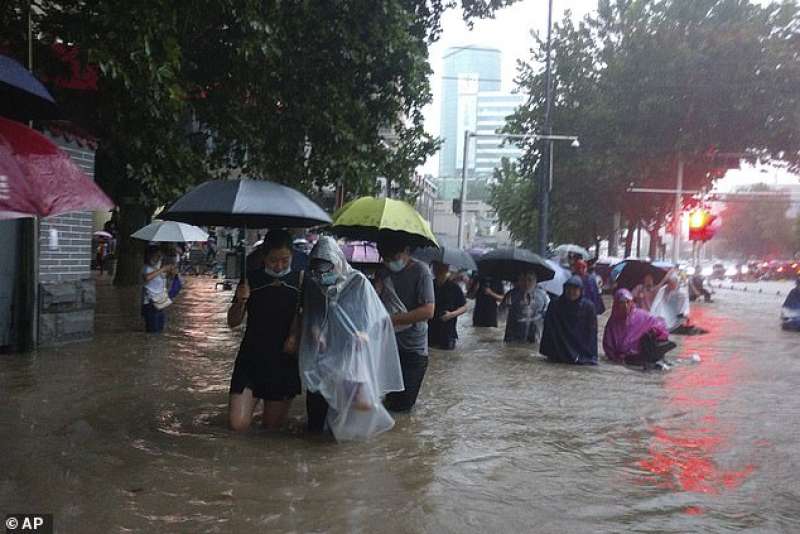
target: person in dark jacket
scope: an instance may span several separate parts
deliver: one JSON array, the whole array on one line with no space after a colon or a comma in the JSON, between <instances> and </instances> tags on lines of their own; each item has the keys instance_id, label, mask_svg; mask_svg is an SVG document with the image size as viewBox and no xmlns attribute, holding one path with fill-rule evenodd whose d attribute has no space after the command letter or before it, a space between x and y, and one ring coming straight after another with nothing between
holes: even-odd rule
<instances>
[{"instance_id":1,"label":"person in dark jacket","mask_svg":"<svg viewBox=\"0 0 800 534\"><path fill-rule=\"evenodd\" d=\"M602 315L606 310L600 291L598 287L595 275L588 272L588 265L584 260L579 259L574 262L574 274L580 277L583 284L583 294L586 299L593 303L597 315Z\"/></svg>"},{"instance_id":2,"label":"person in dark jacket","mask_svg":"<svg viewBox=\"0 0 800 534\"><path fill-rule=\"evenodd\" d=\"M583 283L580 277L574 275L565 282L563 294L557 299L551 302L545 316L544 329L539 351L551 361L563 363L596 365L598 357L597 330L597 316L594 304L583 297Z\"/></svg>"},{"instance_id":3,"label":"person in dark jacket","mask_svg":"<svg viewBox=\"0 0 800 534\"><path fill-rule=\"evenodd\" d=\"M473 326L478 327L498 327L498 307L504 297L505 292L502 281L489 277L477 275L473 280L468 294L469 298L474 299L475 303L473 314Z\"/></svg>"},{"instance_id":4,"label":"person in dark jacket","mask_svg":"<svg viewBox=\"0 0 800 534\"><path fill-rule=\"evenodd\" d=\"M460 286L450 278L450 265L438 262L433 262L435 305L434 318L429 321L428 332L429 346L445 350L454 350L457 338L457 318L467 311L466 299Z\"/></svg>"}]
</instances>

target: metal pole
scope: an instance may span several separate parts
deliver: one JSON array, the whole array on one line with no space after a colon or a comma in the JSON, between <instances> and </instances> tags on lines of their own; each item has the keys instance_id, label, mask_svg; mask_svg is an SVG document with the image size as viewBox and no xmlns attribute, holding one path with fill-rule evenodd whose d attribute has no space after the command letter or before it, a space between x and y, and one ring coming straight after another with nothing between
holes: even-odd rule
<instances>
[{"instance_id":1,"label":"metal pole","mask_svg":"<svg viewBox=\"0 0 800 534\"><path fill-rule=\"evenodd\" d=\"M682 153L678 153L678 160L677 180L675 201L673 215L673 247L672 262L676 264L680 261L681 229L680 218L682 207L682 192L683 184L684 162Z\"/></svg>"},{"instance_id":2,"label":"metal pole","mask_svg":"<svg viewBox=\"0 0 800 534\"><path fill-rule=\"evenodd\" d=\"M552 181L552 140L545 145L545 150L540 181L539 202L539 226L538 253L542 255L546 253L549 231L548 227L549 217L549 191ZM544 131L546 135L552 134L551 113L552 88L551 77L551 48L553 0L548 0L547 38L546 45L545 90L545 112Z\"/></svg>"},{"instance_id":3,"label":"metal pole","mask_svg":"<svg viewBox=\"0 0 800 534\"><path fill-rule=\"evenodd\" d=\"M458 236L458 248L463 250L464 242L465 210L465 206L467 195L467 170L468 148L470 137L470 132L465 129L464 134L463 149L462 172L462 183L460 200L461 204L461 207L459 215Z\"/></svg>"}]
</instances>

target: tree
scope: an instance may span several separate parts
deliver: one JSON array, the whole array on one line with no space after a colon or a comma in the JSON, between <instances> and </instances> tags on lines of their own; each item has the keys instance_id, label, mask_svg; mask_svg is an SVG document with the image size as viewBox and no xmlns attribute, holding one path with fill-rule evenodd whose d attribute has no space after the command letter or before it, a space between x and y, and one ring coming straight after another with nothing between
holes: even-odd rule
<instances>
[{"instance_id":1,"label":"tree","mask_svg":"<svg viewBox=\"0 0 800 534\"><path fill-rule=\"evenodd\" d=\"M743 0L699 0L691 3L674 0L601 0L596 11L575 25L568 14L553 30L553 122L555 133L579 134L582 148L577 152L558 145L554 168L552 215L554 238L561 240L573 239L587 245L592 235L601 235L615 212L624 214L631 229L640 223L653 235L670 220L673 200L667 195L626 195L630 183L645 187L674 188L679 158L685 162L684 188L706 189L726 171L716 154L754 152L766 159L784 160L795 166L800 158L800 138L793 126L800 112L792 87L800 86L800 70L795 59L800 47L795 29L800 22L799 7L790 3L762 7ZM507 126L508 133L540 134L544 116L544 43L538 40L530 62L520 64L518 84L529 97ZM530 178L539 166L540 144L529 143L519 171ZM526 209L534 210L534 198L530 198Z\"/></svg>"},{"instance_id":2,"label":"tree","mask_svg":"<svg viewBox=\"0 0 800 534\"><path fill-rule=\"evenodd\" d=\"M719 237L725 241L725 249L730 253L743 257L756 256L760 258L782 258L791 257L796 249L794 230L795 221L786 216L791 204L788 193L778 197L756 198L752 200L728 203L722 213ZM751 187L743 188L739 192L777 192L764 184L758 184Z\"/></svg>"},{"instance_id":3,"label":"tree","mask_svg":"<svg viewBox=\"0 0 800 534\"><path fill-rule=\"evenodd\" d=\"M75 92L54 86L56 96L71 121L98 139L96 179L120 206L120 230L124 238L147 220L157 207L168 204L197 182L233 173L283 182L309 192L340 183L352 194L372 193L376 176L386 176L406 190L412 172L437 146L423 130L421 108L431 100L427 46L440 32L439 20L451 2L414 0L319 2L287 2L251 0L200 0L196 2L83 0L34 1L33 18L38 75L49 81L69 74L53 52L59 42L80 54L81 65L97 67L98 81L94 90ZM20 57L25 57L28 1L14 0L0 8L3 29L0 45ZM139 279L141 244L123 238L115 284L135 284ZM461 5L465 19L487 16L512 0L466 1ZM392 129L398 142L388 147L379 134L382 128Z\"/></svg>"}]
</instances>

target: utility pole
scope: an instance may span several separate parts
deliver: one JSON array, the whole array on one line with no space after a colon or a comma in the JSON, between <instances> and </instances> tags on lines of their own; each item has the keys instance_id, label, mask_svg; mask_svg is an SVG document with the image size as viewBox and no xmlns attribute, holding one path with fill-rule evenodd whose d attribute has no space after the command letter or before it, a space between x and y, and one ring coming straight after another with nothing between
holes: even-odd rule
<instances>
[{"instance_id":1,"label":"utility pole","mask_svg":"<svg viewBox=\"0 0 800 534\"><path fill-rule=\"evenodd\" d=\"M679 152L678 158L677 181L675 195L675 200L673 214L673 240L672 261L675 265L680 261L681 232L681 218L682 204L684 163L683 154Z\"/></svg>"},{"instance_id":2,"label":"utility pole","mask_svg":"<svg viewBox=\"0 0 800 534\"><path fill-rule=\"evenodd\" d=\"M541 167L539 195L539 235L537 252L541 255L545 255L548 242L549 231L548 227L549 219L549 194L552 181L552 153L553 143L551 139L545 145ZM545 88L545 111L544 132L547 136L552 134L551 111L552 92L551 69L552 20L553 0L548 0L547 36L546 45Z\"/></svg>"},{"instance_id":3,"label":"utility pole","mask_svg":"<svg viewBox=\"0 0 800 534\"><path fill-rule=\"evenodd\" d=\"M463 249L464 244L465 206L467 195L467 165L469 144L471 133L468 129L464 131L462 165L462 182L460 200L461 205L460 208L457 243L459 249Z\"/></svg>"}]
</instances>

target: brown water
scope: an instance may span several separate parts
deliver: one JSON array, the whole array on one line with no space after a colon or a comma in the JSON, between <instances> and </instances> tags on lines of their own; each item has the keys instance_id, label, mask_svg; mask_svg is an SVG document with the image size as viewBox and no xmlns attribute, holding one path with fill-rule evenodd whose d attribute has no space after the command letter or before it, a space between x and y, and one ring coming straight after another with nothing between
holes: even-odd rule
<instances>
[{"instance_id":1,"label":"brown water","mask_svg":"<svg viewBox=\"0 0 800 534\"><path fill-rule=\"evenodd\" d=\"M215 291L209 278L192 279L171 312L165 336L144 335L132 301L136 295L100 285L97 339L35 354L0 356L0 512L53 512L57 532L592 532L800 532L800 395L800 335L781 332L776 324L780 301L776 296L721 292L716 304L696 306L697 322L713 331L709 335L681 340L677 356L700 353L700 364L682 363L669 373L644 373L607 364L592 368L551 365L526 350L503 348L498 330L475 330L462 318L460 351L433 354L418 408L391 432L367 444L339 444L303 435L303 399L295 401L291 430L271 435L255 428L249 433L235 436L226 429L227 387L239 336L223 325L229 292Z\"/></svg>"}]
</instances>

